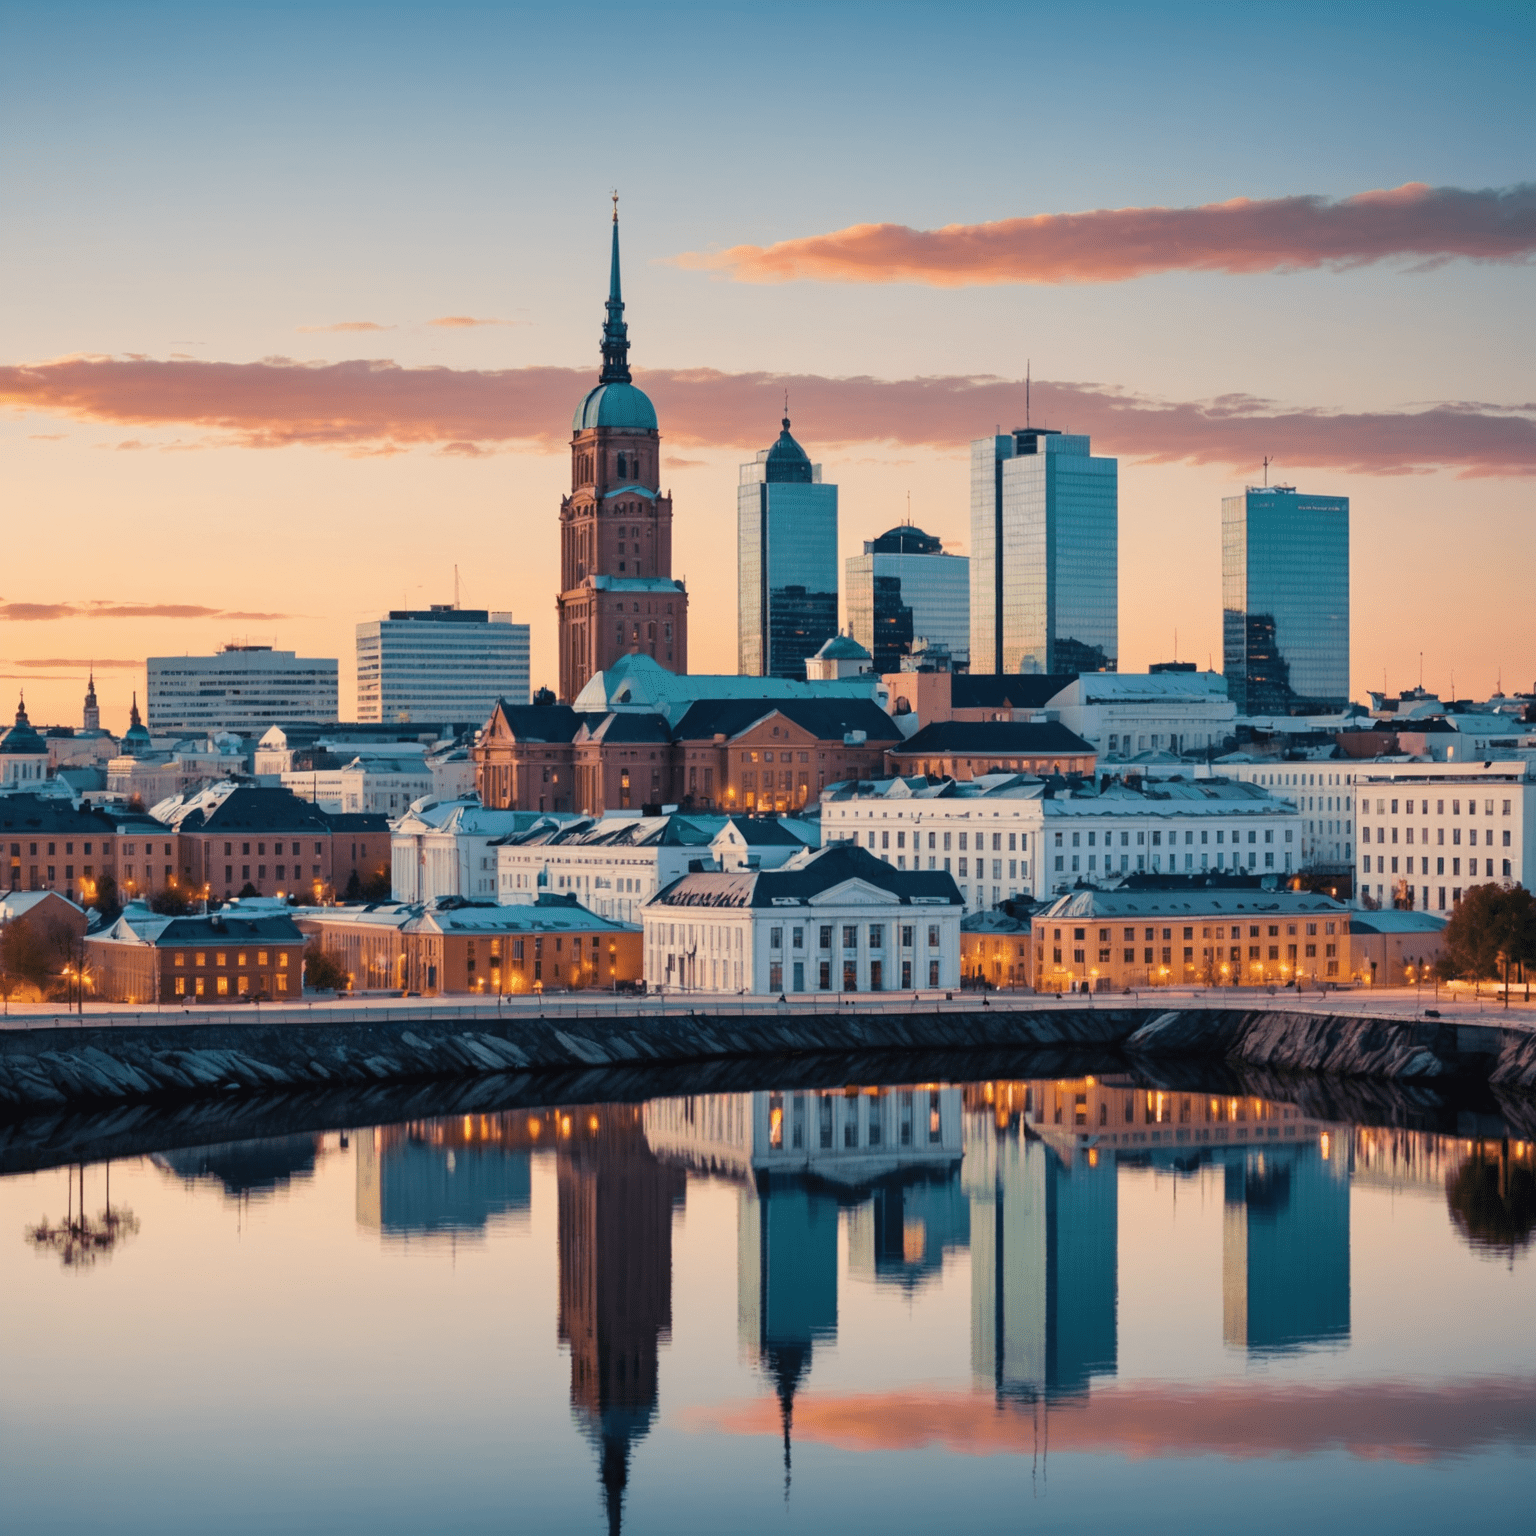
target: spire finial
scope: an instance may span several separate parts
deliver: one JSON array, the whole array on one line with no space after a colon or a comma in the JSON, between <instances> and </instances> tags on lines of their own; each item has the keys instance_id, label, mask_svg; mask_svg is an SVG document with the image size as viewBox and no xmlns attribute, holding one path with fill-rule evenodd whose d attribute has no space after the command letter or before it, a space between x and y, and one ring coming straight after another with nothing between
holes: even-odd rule
<instances>
[{"instance_id":1,"label":"spire finial","mask_svg":"<svg viewBox=\"0 0 1536 1536\"><path fill-rule=\"evenodd\" d=\"M782 425L783 429L787 432L791 425L789 416L788 397L788 392L785 388L784 395Z\"/></svg>"},{"instance_id":2,"label":"spire finial","mask_svg":"<svg viewBox=\"0 0 1536 1536\"><path fill-rule=\"evenodd\" d=\"M623 318L624 305L622 298L620 267L619 230L617 215L618 194L616 188L611 194L613 202L610 290L606 305L607 316L601 344L603 366L600 375L600 383L632 382L627 360L628 347L627 326Z\"/></svg>"},{"instance_id":3,"label":"spire finial","mask_svg":"<svg viewBox=\"0 0 1536 1536\"><path fill-rule=\"evenodd\" d=\"M618 219L617 211L619 199L619 194L616 189L612 189L611 196L613 207L612 221L617 225Z\"/></svg>"}]
</instances>

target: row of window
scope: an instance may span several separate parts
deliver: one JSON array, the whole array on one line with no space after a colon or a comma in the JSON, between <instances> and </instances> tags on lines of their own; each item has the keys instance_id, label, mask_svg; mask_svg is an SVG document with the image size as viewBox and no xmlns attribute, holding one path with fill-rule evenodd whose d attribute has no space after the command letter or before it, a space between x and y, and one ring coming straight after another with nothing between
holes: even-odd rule
<instances>
[{"instance_id":1,"label":"row of window","mask_svg":"<svg viewBox=\"0 0 1536 1536\"><path fill-rule=\"evenodd\" d=\"M1377 855L1375 859L1375 873L1388 873L1386 856ZM1469 857L1467 873L1470 878L1479 875L1479 860ZM1512 860L1502 859L1499 873L1504 877L1512 877ZM1436 857L1434 874L1445 875L1447 861L1445 857ZM1495 877L1495 859L1482 860L1486 877ZM1462 873L1462 859L1452 857L1450 874L1456 876ZM1405 874L1415 874L1414 857L1410 856L1403 859ZM1431 874L1429 857L1420 857L1418 861L1421 867L1418 873ZM1372 855L1363 856L1363 869L1366 874L1372 873ZM1390 873L1399 873L1399 857L1393 855L1390 859Z\"/></svg>"},{"instance_id":2,"label":"row of window","mask_svg":"<svg viewBox=\"0 0 1536 1536\"><path fill-rule=\"evenodd\" d=\"M886 924L869 924L868 929L868 949L877 950L885 948ZM859 948L859 925L846 923L842 928L842 949L853 950ZM916 941L917 925L892 925L893 933L899 926L899 946L904 949L913 948ZM819 925L819 949L831 950L835 924ZM794 924L790 929L791 947L796 950L805 948L806 927ZM784 927L771 926L769 950L781 950L784 946ZM927 937L929 948L937 948L940 944L940 924L929 924Z\"/></svg>"},{"instance_id":3,"label":"row of window","mask_svg":"<svg viewBox=\"0 0 1536 1536\"><path fill-rule=\"evenodd\" d=\"M916 984L914 977L921 974L918 963L908 957L899 961L899 979L896 984L903 991L912 989ZM860 991L857 961L845 959L842 966L842 992ZM868 991L877 992L886 990L887 980L881 959L870 959ZM833 968L830 960L817 961L816 991L832 991ZM768 991L782 993L785 989L783 961L770 961ZM790 991L801 992L808 990L805 984L805 961L792 961ZM940 986L940 961L933 959L928 962L928 987L935 989Z\"/></svg>"},{"instance_id":4,"label":"row of window","mask_svg":"<svg viewBox=\"0 0 1536 1536\"><path fill-rule=\"evenodd\" d=\"M865 1146L882 1146L885 1129L884 1104L891 1102L875 1095L849 1093L843 1097L843 1115L836 1116L836 1098L832 1095L816 1096L817 1137L821 1151L834 1148L835 1118L842 1120L842 1146L848 1150L860 1145L859 1100L864 1099L868 1108L864 1118ZM895 1098L897 1140L901 1146L912 1146L921 1138L923 1110L914 1090L901 1090ZM769 1100L769 1149L776 1152L785 1150L785 1095L773 1092ZM806 1095L791 1095L789 1148L803 1151L807 1145ZM941 1090L926 1090L926 1142L932 1146L942 1141Z\"/></svg>"},{"instance_id":5,"label":"row of window","mask_svg":"<svg viewBox=\"0 0 1536 1536\"><path fill-rule=\"evenodd\" d=\"M1226 928L1230 925L1230 937L1235 940L1243 938L1245 926L1249 938L1260 938L1267 928L1267 937L1280 937L1281 923L1272 922L1222 925L1215 925L1214 936L1218 941L1227 937ZM1113 930L1111 926L1100 926L1097 931L1098 943L1105 944L1111 943ZM1122 938L1126 942L1135 942L1138 928L1128 925L1123 928ZM1329 936L1335 935L1337 920L1321 920L1324 933ZM1306 921L1305 928L1308 937L1317 937L1319 930L1319 921ZM1087 927L1074 927L1073 940L1079 943L1086 941ZM1195 925L1182 925L1182 938L1187 941L1195 938ZM1143 936L1148 943L1157 940L1157 927L1147 926ZM1174 938L1174 926L1162 926L1161 940L1168 941ZM1290 922L1285 925L1287 937L1297 937L1299 923ZM1208 939L1213 937L1212 925L1202 925L1201 938ZM1061 943L1063 930L1058 927L1053 930L1053 942Z\"/></svg>"},{"instance_id":6,"label":"row of window","mask_svg":"<svg viewBox=\"0 0 1536 1536\"><path fill-rule=\"evenodd\" d=\"M1404 801L1405 814L1430 814L1430 800L1409 798ZM1375 802L1376 815L1388 814L1386 807L1390 804L1390 814L1399 814L1399 800L1395 798L1388 800L1378 797ZM1478 814L1479 800L1470 796L1466 802L1466 812L1469 816ZM1495 815L1495 799L1487 798L1482 801L1484 815ZM1508 816L1512 814L1512 800L1505 798L1499 802L1501 815ZM1462 815L1462 799L1452 798L1450 802L1452 815ZM1445 815L1446 799L1437 797L1434 814ZM1362 814L1369 813L1369 798L1362 801Z\"/></svg>"},{"instance_id":7,"label":"row of window","mask_svg":"<svg viewBox=\"0 0 1536 1536\"><path fill-rule=\"evenodd\" d=\"M175 979L174 992L177 997L190 995L200 997L208 995L207 978L200 976L191 977L192 986L189 993L188 977L178 975ZM253 992L262 993L266 991L265 978L246 975L236 975L235 995L246 995ZM215 984L212 995L224 996L230 994L230 976L221 974L212 978ZM272 990L278 993L287 993L289 989L289 975L280 972L272 977Z\"/></svg>"},{"instance_id":8,"label":"row of window","mask_svg":"<svg viewBox=\"0 0 1536 1536\"><path fill-rule=\"evenodd\" d=\"M209 963L209 953L213 955L213 965L218 968L229 966L229 951L193 951L193 968L206 968ZM252 952L242 949L235 952L235 966L242 968L252 964L258 967L268 967L270 953L266 950L256 950L252 959ZM173 965L177 968L187 968L187 951L179 950L174 953ZM276 964L279 969L288 969L291 955L286 951L278 950Z\"/></svg>"},{"instance_id":9,"label":"row of window","mask_svg":"<svg viewBox=\"0 0 1536 1536\"><path fill-rule=\"evenodd\" d=\"M1375 830L1375 843L1397 843L1399 828L1395 826L1389 829L1378 826ZM1451 846L1462 845L1462 830L1459 826L1451 829ZM1467 828L1467 846L1476 846L1478 841L1478 828ZM1403 829L1405 844L1414 844L1416 828L1409 826ZM1372 828L1367 825L1362 827L1361 840L1363 844L1372 842ZM1446 845L1446 828L1436 828L1436 846ZM1502 847L1512 847L1512 832L1505 828L1502 832ZM1484 841L1487 846L1494 846L1494 830L1490 828L1484 831ZM1429 845L1429 828L1421 828L1422 834L1421 843Z\"/></svg>"}]
</instances>

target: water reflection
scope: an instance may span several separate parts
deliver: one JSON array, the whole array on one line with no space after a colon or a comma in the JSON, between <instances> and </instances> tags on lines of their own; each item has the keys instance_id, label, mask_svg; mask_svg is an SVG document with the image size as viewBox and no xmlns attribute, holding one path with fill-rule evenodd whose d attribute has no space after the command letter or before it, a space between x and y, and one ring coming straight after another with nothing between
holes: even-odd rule
<instances>
[{"instance_id":1,"label":"water reflection","mask_svg":"<svg viewBox=\"0 0 1536 1536\"><path fill-rule=\"evenodd\" d=\"M521 1114L497 1114L422 1121L364 1131L355 1137L356 1216L359 1224L400 1240L481 1233L494 1218L527 1215L531 1206L530 1118Z\"/></svg>"},{"instance_id":2,"label":"water reflection","mask_svg":"<svg viewBox=\"0 0 1536 1536\"><path fill-rule=\"evenodd\" d=\"M162 1170L192 1185L206 1180L221 1186L227 1198L239 1200L269 1196L297 1181L306 1181L313 1176L325 1139L318 1135L298 1135L190 1148L155 1154L152 1161Z\"/></svg>"}]
</instances>

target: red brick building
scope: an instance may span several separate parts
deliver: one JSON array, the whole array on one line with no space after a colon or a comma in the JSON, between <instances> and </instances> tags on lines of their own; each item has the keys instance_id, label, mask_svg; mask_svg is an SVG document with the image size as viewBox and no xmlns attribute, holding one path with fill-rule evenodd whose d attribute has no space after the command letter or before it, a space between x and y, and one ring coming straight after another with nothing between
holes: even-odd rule
<instances>
[{"instance_id":1,"label":"red brick building","mask_svg":"<svg viewBox=\"0 0 1536 1536\"><path fill-rule=\"evenodd\" d=\"M627 359L629 345L621 293L617 213L614 209L611 272L599 383L582 399L574 414L571 447L571 493L561 501L561 582L558 597L560 699L571 703L592 675L627 653L644 653L674 673L687 672L687 595L682 583L672 578L672 503L659 489L660 441L654 405L633 383Z\"/></svg>"}]
</instances>

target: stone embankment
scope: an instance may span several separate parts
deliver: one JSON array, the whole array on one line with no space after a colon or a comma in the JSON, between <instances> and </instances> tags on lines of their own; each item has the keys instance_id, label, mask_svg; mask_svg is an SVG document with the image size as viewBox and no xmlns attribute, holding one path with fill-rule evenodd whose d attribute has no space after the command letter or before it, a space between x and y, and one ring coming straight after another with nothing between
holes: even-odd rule
<instances>
[{"instance_id":1,"label":"stone embankment","mask_svg":"<svg viewBox=\"0 0 1536 1536\"><path fill-rule=\"evenodd\" d=\"M824 1015L716 1014L460 1019L395 1017L369 1022L144 1023L0 1031L0 1115L14 1119L45 1110L252 1092L295 1091L478 1078L493 1075L769 1059L781 1062L811 1055L1026 1050L1050 1053L1088 1049L1121 1066L1195 1059L1290 1071L1409 1081L1443 1078L1475 1079L1518 1094L1536 1091L1536 1035L1527 1029L1278 1010L1061 1007L1043 1004L895 1013L836 1010Z\"/></svg>"}]
</instances>

